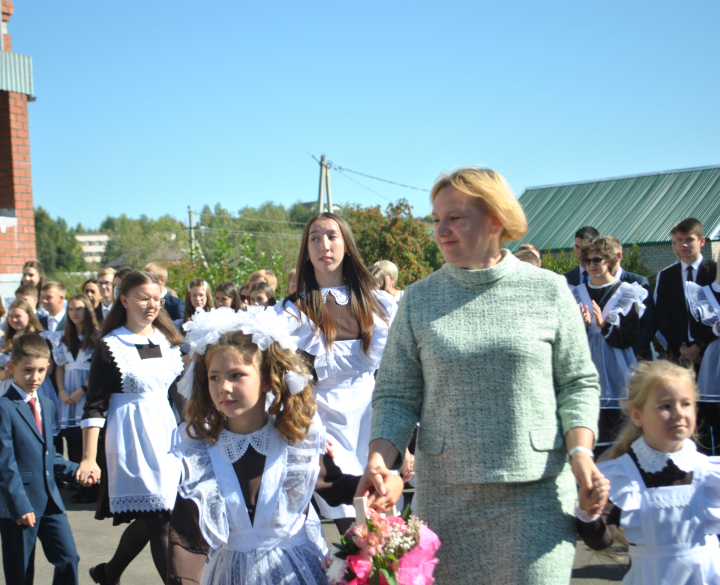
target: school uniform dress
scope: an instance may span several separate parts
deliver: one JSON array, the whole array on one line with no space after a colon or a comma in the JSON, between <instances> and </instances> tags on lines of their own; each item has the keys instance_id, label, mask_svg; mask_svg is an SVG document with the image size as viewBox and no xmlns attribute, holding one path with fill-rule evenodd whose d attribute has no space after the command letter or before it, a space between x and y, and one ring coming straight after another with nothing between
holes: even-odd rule
<instances>
[{"instance_id":1,"label":"school uniform dress","mask_svg":"<svg viewBox=\"0 0 720 585\"><path fill-rule=\"evenodd\" d=\"M81 388L89 379L91 358L94 352L94 346L83 350L79 347L71 349L61 342L53 351L53 358L57 366L64 366L64 387L67 393L70 394ZM86 394L76 404L65 404L61 400L59 418L59 427L61 431L68 429L80 429L86 401ZM83 335L77 335L81 343L83 339Z\"/></svg>"},{"instance_id":2,"label":"school uniform dress","mask_svg":"<svg viewBox=\"0 0 720 585\"><path fill-rule=\"evenodd\" d=\"M183 476L178 491L181 498L194 504L195 515L183 518L196 524L210 558L201 581L208 585L327 585L322 565L326 550L320 524L310 503L320 470L319 457L325 452L325 435L323 427L316 415L305 440L289 444L275 428L274 417L270 416L266 426L251 435L239 435L224 429L215 444L191 438L184 424L176 432L173 451L182 460ZM171 544L176 516L174 512L171 524ZM170 574L176 573L171 554ZM306 518L306 511L315 516Z\"/></svg>"},{"instance_id":3,"label":"school uniform dress","mask_svg":"<svg viewBox=\"0 0 720 585\"><path fill-rule=\"evenodd\" d=\"M169 453L173 431L177 428L169 398L183 369L183 364L179 348L170 344L160 331L148 337L136 335L123 326L106 335L99 343L92 357L82 427L105 427L104 440L104 457L98 457L103 479L95 518L114 517L114 525L126 522L144 514L168 516L174 505L180 473L179 461Z\"/></svg>"},{"instance_id":4,"label":"school uniform dress","mask_svg":"<svg viewBox=\"0 0 720 585\"><path fill-rule=\"evenodd\" d=\"M641 321L645 308L644 302L648 295L647 291L636 283L631 284L617 280L604 286L596 287L589 283L570 288L577 303L581 303L590 309L592 315L592 301L599 305L605 322L603 328L598 327L594 315L587 332L591 355L599 376L601 389L600 406L600 431L596 446L601 447L607 446L613 442L616 429L620 419L620 402L623 398L630 370L637 363L633 348L639 337L641 330Z\"/></svg>"},{"instance_id":5,"label":"school uniform dress","mask_svg":"<svg viewBox=\"0 0 720 585\"><path fill-rule=\"evenodd\" d=\"M298 330L294 334L300 336L299 348L314 356L313 364L318 380L314 386L317 411L333 445L336 463L344 473L362 475L368 459L372 413L371 403L375 384L375 374L380 364L391 324L398 307L391 294L380 291L372 291L387 318L387 323L378 315L374 314L374 328L367 354L363 351L358 321L349 312L350 293L347 286L320 289L328 311L336 327L336 338L331 347L327 347L321 332L314 333L315 327L290 299L276 305L274 310L298 323ZM319 495L316 499L322 516L332 519L355 517L355 508L349 505L330 506Z\"/></svg>"},{"instance_id":6,"label":"school uniform dress","mask_svg":"<svg viewBox=\"0 0 720 585\"><path fill-rule=\"evenodd\" d=\"M35 415L30 402L31 396L15 385L0 399L0 532L5 580L8 585L33 583L36 538L40 539L46 557L55 567L53 585L77 585L79 559L63 503L55 481L56 472L70 481L78 467L76 463L68 462L55 450L52 439L52 422L54 418L54 404L44 396L36 396ZM36 518L34 527L16 525L16 519L34 511Z\"/></svg>"},{"instance_id":7,"label":"school uniform dress","mask_svg":"<svg viewBox=\"0 0 720 585\"><path fill-rule=\"evenodd\" d=\"M720 403L720 335L717 331L716 325L720 320L720 285L714 282L710 285L702 287L689 281L687 285L687 297L689 302L691 314L697 322L697 327L690 325L696 337L703 337L708 343L704 353L697 380L699 400L705 402Z\"/></svg>"},{"instance_id":8,"label":"school uniform dress","mask_svg":"<svg viewBox=\"0 0 720 585\"><path fill-rule=\"evenodd\" d=\"M630 452L616 459L599 463L598 468L610 482L609 502L601 515L594 519L577 509L579 535L590 548L601 550L611 545L618 528L622 527L629 543L630 569L623 580L623 585L715 585L720 583L720 548L717 535L720 531L720 458L701 455L691 440L686 440L681 450L675 453L663 453L654 451L642 436L632 444Z\"/></svg>"}]
</instances>

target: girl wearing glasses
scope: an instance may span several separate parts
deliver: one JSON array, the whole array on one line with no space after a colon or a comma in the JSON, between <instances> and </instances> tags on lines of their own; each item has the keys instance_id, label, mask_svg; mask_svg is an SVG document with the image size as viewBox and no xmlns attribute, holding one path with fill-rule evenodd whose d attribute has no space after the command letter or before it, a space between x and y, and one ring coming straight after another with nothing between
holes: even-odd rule
<instances>
[{"instance_id":1,"label":"girl wearing glasses","mask_svg":"<svg viewBox=\"0 0 720 585\"><path fill-rule=\"evenodd\" d=\"M613 275L619 260L609 237L601 236L585 240L581 247L581 262L590 276L590 282L570 287L578 303L587 331L592 360L599 374L601 389L599 438L595 448L598 455L613 443L621 421L621 408L620 404L630 368L637 363L631 347L638 341L641 329L640 319L645 309L643 302L647 296L647 291L638 284L622 282Z\"/></svg>"},{"instance_id":2,"label":"girl wearing glasses","mask_svg":"<svg viewBox=\"0 0 720 585\"><path fill-rule=\"evenodd\" d=\"M100 520L112 516L114 525L130 522L111 561L90 568L90 575L95 583L116 584L127 566L149 542L154 563L162 579L166 580L169 515L174 507L181 470L175 457L169 453L176 422L168 398L177 398L176 382L184 367L179 347L183 342L167 312L160 310L163 305L159 281L154 275L143 271L133 271L124 277L111 310L102 325L102 337L92 357L84 413L82 419L83 457L77 472L77 480L86 487L94 485L103 477L95 517ZM104 433L98 449L102 428Z\"/></svg>"}]
</instances>

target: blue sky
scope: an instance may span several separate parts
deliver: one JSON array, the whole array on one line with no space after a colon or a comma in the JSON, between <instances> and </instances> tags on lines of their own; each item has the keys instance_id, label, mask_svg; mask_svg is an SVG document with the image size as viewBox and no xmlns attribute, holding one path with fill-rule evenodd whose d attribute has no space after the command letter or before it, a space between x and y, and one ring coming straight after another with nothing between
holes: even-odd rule
<instances>
[{"instance_id":1,"label":"blue sky","mask_svg":"<svg viewBox=\"0 0 720 585\"><path fill-rule=\"evenodd\" d=\"M342 2L292 1L269 2L157 0L17 2L9 28L15 52L33 55L36 102L29 105L35 204L86 228L97 226L107 214L186 217L186 208L218 203L232 210L269 201L286 204L317 198L318 166L306 153L325 154L338 166L428 189L440 171L467 164L489 165L505 175L518 195L528 186L716 164L720 163L720 35L720 5L717 1L495 2ZM334 201L384 205L388 202L336 173L332 175ZM419 216L430 211L426 194L354 177L390 200L407 197Z\"/></svg>"}]
</instances>

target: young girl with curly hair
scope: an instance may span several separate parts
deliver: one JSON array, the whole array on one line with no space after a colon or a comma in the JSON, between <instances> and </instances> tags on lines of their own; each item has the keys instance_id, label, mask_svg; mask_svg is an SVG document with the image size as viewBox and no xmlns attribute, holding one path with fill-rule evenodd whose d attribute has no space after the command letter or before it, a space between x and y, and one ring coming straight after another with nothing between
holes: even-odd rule
<instances>
[{"instance_id":1,"label":"young girl with curly hair","mask_svg":"<svg viewBox=\"0 0 720 585\"><path fill-rule=\"evenodd\" d=\"M192 349L190 365L180 385L180 392L189 398L185 413L186 424L178 430L173 451L183 460L183 478L178 489L180 495L171 519L169 583L198 582L207 553L210 557L201 582L216 585L268 585L278 583L290 585L327 585L323 570L324 546L320 525L310 503L314 489L333 502L352 502L359 478L343 475L326 454L325 430L318 417L309 381L311 377L297 353L297 339L290 334L292 327L288 320L270 311L233 312L229 307L206 312L198 312L186 327L187 341ZM384 468L376 471L390 482L386 495L370 495L370 504L381 512L402 489L402 481Z\"/></svg>"}]
</instances>

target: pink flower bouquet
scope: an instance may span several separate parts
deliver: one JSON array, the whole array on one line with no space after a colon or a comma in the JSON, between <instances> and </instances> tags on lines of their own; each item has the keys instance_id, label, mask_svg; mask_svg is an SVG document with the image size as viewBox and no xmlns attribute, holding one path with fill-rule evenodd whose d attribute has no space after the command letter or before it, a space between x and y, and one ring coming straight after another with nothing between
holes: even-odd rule
<instances>
[{"instance_id":1,"label":"pink flower bouquet","mask_svg":"<svg viewBox=\"0 0 720 585\"><path fill-rule=\"evenodd\" d=\"M401 517L383 517L370 509L365 524L354 526L341 537L341 543L331 549L326 566L326 573L329 581L334 585L431 585L434 581L432 576L435 565L439 562L435 555L440 546L439 538L418 517L410 515L408 507Z\"/></svg>"}]
</instances>

